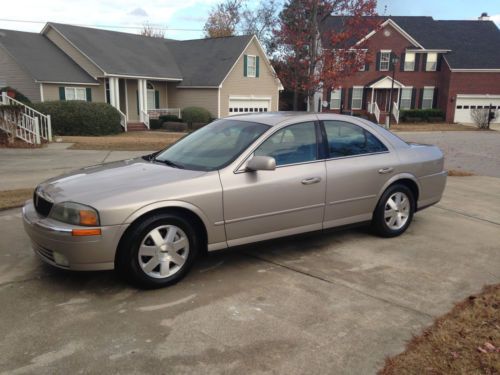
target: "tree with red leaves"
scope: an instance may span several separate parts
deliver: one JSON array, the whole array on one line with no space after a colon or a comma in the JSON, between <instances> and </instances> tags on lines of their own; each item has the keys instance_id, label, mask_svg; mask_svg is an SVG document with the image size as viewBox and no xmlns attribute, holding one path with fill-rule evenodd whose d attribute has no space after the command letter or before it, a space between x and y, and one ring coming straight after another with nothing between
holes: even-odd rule
<instances>
[{"instance_id":1,"label":"tree with red leaves","mask_svg":"<svg viewBox=\"0 0 500 375\"><path fill-rule=\"evenodd\" d=\"M312 102L315 93L325 88L331 89L336 87L341 79L352 74L360 69L370 57L366 55L363 43L355 44L360 40L374 27L374 17L366 18L364 16L374 16L377 0L288 0L279 16L279 23L275 33L277 48L275 56L275 61L279 67L279 77L287 89L294 92L294 98L293 109L297 109L297 96L302 93L307 99L309 109L315 108ZM326 27L322 27L325 21L331 15L345 16L342 29L337 30Z\"/></svg>"}]
</instances>

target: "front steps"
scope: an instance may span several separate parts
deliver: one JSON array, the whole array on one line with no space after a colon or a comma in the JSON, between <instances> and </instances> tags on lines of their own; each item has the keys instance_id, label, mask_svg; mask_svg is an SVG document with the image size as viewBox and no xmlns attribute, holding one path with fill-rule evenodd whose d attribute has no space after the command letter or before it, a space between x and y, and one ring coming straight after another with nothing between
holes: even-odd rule
<instances>
[{"instance_id":1,"label":"front steps","mask_svg":"<svg viewBox=\"0 0 500 375\"><path fill-rule=\"evenodd\" d=\"M128 132L145 131L149 130L144 123L140 122L128 122L127 125L127 130Z\"/></svg>"}]
</instances>

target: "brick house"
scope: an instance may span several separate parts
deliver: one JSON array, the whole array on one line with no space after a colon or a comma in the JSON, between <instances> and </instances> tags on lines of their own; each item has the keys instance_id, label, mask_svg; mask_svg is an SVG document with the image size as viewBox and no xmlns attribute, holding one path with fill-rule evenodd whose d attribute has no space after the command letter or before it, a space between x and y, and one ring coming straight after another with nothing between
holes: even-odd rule
<instances>
[{"instance_id":1,"label":"brick house","mask_svg":"<svg viewBox=\"0 0 500 375\"><path fill-rule=\"evenodd\" d=\"M431 17L415 17L391 16L375 18L375 28L357 43L364 43L369 61L362 70L340 82L339 87L323 90L323 111L345 112L366 115L383 124L393 101L393 117L397 116L398 110L438 108L444 110L446 122L472 123L471 109L482 108L493 105L496 110L500 109L500 31L494 23L488 20L466 21L447 21L435 20ZM346 17L332 16L324 21L320 30L341 30ZM391 61L397 57L394 67L394 82ZM495 122L500 122L499 115Z\"/></svg>"}]
</instances>

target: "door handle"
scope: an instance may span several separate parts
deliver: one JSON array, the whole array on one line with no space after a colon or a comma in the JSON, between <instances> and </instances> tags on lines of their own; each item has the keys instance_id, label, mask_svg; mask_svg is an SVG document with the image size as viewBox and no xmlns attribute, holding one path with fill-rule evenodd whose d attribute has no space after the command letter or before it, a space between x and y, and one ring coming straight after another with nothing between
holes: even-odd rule
<instances>
[{"instance_id":1,"label":"door handle","mask_svg":"<svg viewBox=\"0 0 500 375\"><path fill-rule=\"evenodd\" d=\"M387 168L383 168L378 170L379 174L386 174L390 173L395 169L392 167L385 167Z\"/></svg>"},{"instance_id":2,"label":"door handle","mask_svg":"<svg viewBox=\"0 0 500 375\"><path fill-rule=\"evenodd\" d=\"M307 178L301 181L302 184L305 185L309 185L313 184L318 183L322 180L321 179L320 177L313 177L311 178Z\"/></svg>"}]
</instances>

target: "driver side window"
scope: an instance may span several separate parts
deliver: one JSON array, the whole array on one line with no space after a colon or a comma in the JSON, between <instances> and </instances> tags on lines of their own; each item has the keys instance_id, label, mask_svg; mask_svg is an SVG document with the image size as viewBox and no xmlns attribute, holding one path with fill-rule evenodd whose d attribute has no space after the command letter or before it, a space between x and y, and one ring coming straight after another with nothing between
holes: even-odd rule
<instances>
[{"instance_id":1,"label":"driver side window","mask_svg":"<svg viewBox=\"0 0 500 375\"><path fill-rule=\"evenodd\" d=\"M306 122L289 126L278 131L271 136L263 143L259 147L254 154L256 156L270 156L276 159L276 166L307 162L317 160L317 147L315 127L314 122Z\"/></svg>"}]
</instances>

